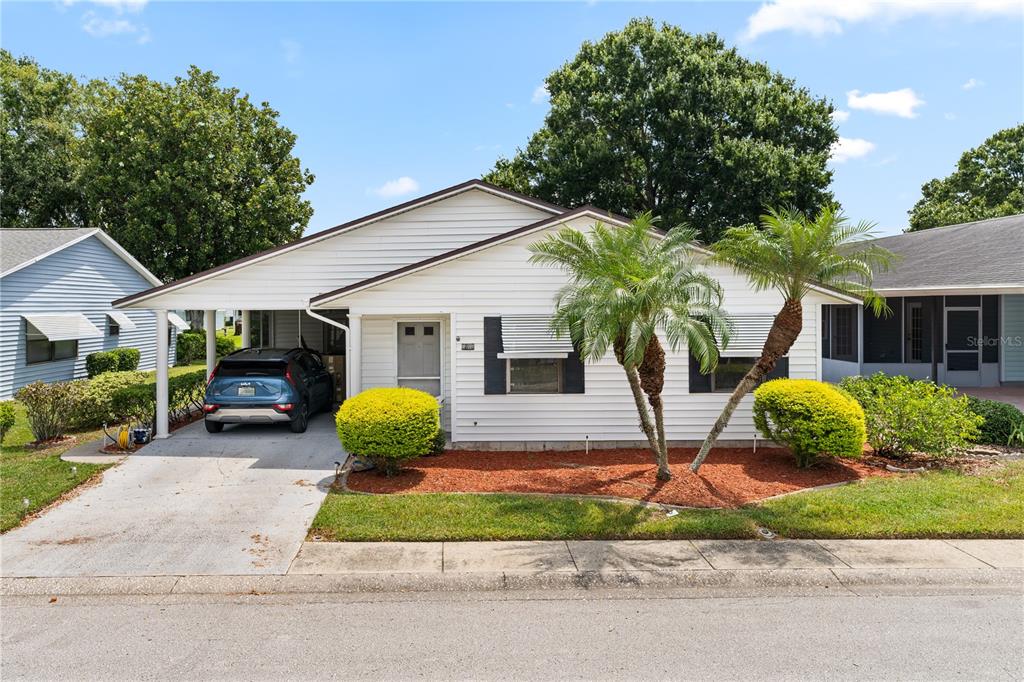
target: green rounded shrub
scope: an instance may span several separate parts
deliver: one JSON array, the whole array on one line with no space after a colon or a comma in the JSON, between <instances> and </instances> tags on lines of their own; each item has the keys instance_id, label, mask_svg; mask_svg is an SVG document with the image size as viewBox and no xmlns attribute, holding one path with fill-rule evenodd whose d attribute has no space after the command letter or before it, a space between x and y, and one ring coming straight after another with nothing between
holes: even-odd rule
<instances>
[{"instance_id":1,"label":"green rounded shrub","mask_svg":"<svg viewBox=\"0 0 1024 682\"><path fill-rule=\"evenodd\" d=\"M42 442L64 436L73 422L75 412L87 380L66 381L46 384L38 381L23 387L16 392L15 398L24 405L30 428L37 441Z\"/></svg>"},{"instance_id":2,"label":"green rounded shrub","mask_svg":"<svg viewBox=\"0 0 1024 682\"><path fill-rule=\"evenodd\" d=\"M137 369L141 358L141 353L137 348L117 348L110 351L116 358L116 367L117 371L133 371Z\"/></svg>"},{"instance_id":3,"label":"green rounded shrub","mask_svg":"<svg viewBox=\"0 0 1024 682\"><path fill-rule=\"evenodd\" d=\"M233 341L232 338L225 336L216 336L216 354L218 358L223 357L237 350ZM204 342L204 351L203 356L205 359L205 339Z\"/></svg>"},{"instance_id":4,"label":"green rounded shrub","mask_svg":"<svg viewBox=\"0 0 1024 682\"><path fill-rule=\"evenodd\" d=\"M336 416L337 432L342 445L348 452L371 460L382 473L389 475L396 473L404 460L430 454L435 447L437 434L440 429L439 405L436 398L425 392L407 388L374 388L365 391L344 401Z\"/></svg>"},{"instance_id":5,"label":"green rounded shrub","mask_svg":"<svg viewBox=\"0 0 1024 682\"><path fill-rule=\"evenodd\" d=\"M205 358L205 335L203 331L186 330L177 334L175 345L175 360L177 364L182 365L192 364Z\"/></svg>"},{"instance_id":6,"label":"green rounded shrub","mask_svg":"<svg viewBox=\"0 0 1024 682\"><path fill-rule=\"evenodd\" d=\"M78 398L71 423L72 427L78 429L95 428L105 423L113 424L129 416L114 409L114 396L120 389L147 382L148 373L136 371L111 371L99 375L87 381Z\"/></svg>"},{"instance_id":7,"label":"green rounded shrub","mask_svg":"<svg viewBox=\"0 0 1024 682\"><path fill-rule=\"evenodd\" d=\"M860 403L865 412L868 442L881 455L899 457L915 452L939 456L948 456L969 446L977 437L982 418L972 412L966 396L958 396L953 388L928 381L916 381L904 376L891 376L880 372L868 377L857 376L844 378L839 385Z\"/></svg>"},{"instance_id":8,"label":"green rounded shrub","mask_svg":"<svg viewBox=\"0 0 1024 682\"><path fill-rule=\"evenodd\" d=\"M840 457L860 457L866 437L864 411L852 397L826 383L803 379L776 379L763 384L754 391L754 423L763 436L779 444L789 447L795 455L798 467L808 467L818 455L824 454Z\"/></svg>"},{"instance_id":9,"label":"green rounded shrub","mask_svg":"<svg viewBox=\"0 0 1024 682\"><path fill-rule=\"evenodd\" d=\"M9 400L0 402L0 442L3 441L7 433L14 425L16 421L16 415L14 401Z\"/></svg>"},{"instance_id":10,"label":"green rounded shrub","mask_svg":"<svg viewBox=\"0 0 1024 682\"><path fill-rule=\"evenodd\" d=\"M85 362L86 371L89 378L95 377L104 373L116 371L118 368L118 357L111 351L99 351L87 355Z\"/></svg>"},{"instance_id":11,"label":"green rounded shrub","mask_svg":"<svg viewBox=\"0 0 1024 682\"><path fill-rule=\"evenodd\" d=\"M1024 422L1024 413L1013 405L993 400L981 399L969 395L968 402L970 409L984 420L979 429L979 433L975 442L986 444L992 444L1005 445L1010 444L1011 436Z\"/></svg>"}]
</instances>

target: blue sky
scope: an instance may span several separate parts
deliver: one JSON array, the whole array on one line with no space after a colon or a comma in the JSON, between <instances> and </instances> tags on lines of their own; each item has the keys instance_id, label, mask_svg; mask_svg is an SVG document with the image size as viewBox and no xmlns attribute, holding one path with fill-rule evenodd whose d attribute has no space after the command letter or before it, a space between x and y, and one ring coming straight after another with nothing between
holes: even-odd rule
<instances>
[{"instance_id":1,"label":"blue sky","mask_svg":"<svg viewBox=\"0 0 1024 682\"><path fill-rule=\"evenodd\" d=\"M1 41L6 50L32 56L46 66L88 77L114 77L123 71L168 80L195 64L281 111L281 122L298 134L297 155L318 178L307 194L316 210L309 231L319 230L486 172L498 155L511 155L542 122L547 106L539 87L546 75L573 56L581 43L622 27L632 16L650 16L694 32L714 31L748 57L762 61L821 96L830 98L843 113L837 125L844 144L833 160L835 194L851 217L876 221L882 234L900 231L924 181L950 173L960 154L998 130L1024 121L1024 4L1019 0L938 3L919 0L798 3L790 0L761 3L286 3L176 3L106 0L99 2L2 3Z\"/></svg>"}]
</instances>

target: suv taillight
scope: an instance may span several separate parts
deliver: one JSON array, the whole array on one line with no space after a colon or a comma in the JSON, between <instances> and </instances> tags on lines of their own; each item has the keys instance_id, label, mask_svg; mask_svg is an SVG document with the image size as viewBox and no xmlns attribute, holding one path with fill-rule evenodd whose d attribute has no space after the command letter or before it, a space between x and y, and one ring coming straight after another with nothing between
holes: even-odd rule
<instances>
[{"instance_id":1,"label":"suv taillight","mask_svg":"<svg viewBox=\"0 0 1024 682\"><path fill-rule=\"evenodd\" d=\"M287 412L293 409L293 403L286 403L284 404L274 404L273 409L279 412Z\"/></svg>"},{"instance_id":2,"label":"suv taillight","mask_svg":"<svg viewBox=\"0 0 1024 682\"><path fill-rule=\"evenodd\" d=\"M211 372L208 378L207 385L208 386L212 381L215 377L219 369L219 364L217 364Z\"/></svg>"}]
</instances>

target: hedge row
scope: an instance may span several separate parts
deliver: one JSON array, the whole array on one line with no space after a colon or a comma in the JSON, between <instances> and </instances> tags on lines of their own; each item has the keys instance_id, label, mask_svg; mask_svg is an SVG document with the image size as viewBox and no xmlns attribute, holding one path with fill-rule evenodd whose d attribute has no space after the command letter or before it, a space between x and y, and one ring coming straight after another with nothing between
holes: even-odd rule
<instances>
[{"instance_id":1,"label":"hedge row","mask_svg":"<svg viewBox=\"0 0 1024 682\"><path fill-rule=\"evenodd\" d=\"M117 348L111 350L92 353L86 356L85 364L88 377L92 378L107 372L123 371L132 371L137 370L141 356L140 350L133 348Z\"/></svg>"},{"instance_id":2,"label":"hedge row","mask_svg":"<svg viewBox=\"0 0 1024 682\"><path fill-rule=\"evenodd\" d=\"M206 354L206 339L205 332L201 330L187 330L178 334L176 342L176 362L181 365L191 364L205 360ZM218 358L228 355L236 350L232 338L217 335L216 340L216 354Z\"/></svg>"},{"instance_id":3,"label":"hedge row","mask_svg":"<svg viewBox=\"0 0 1024 682\"><path fill-rule=\"evenodd\" d=\"M29 425L37 442L61 437L73 429L88 429L129 420L141 423L152 428L155 422L156 385L147 372L128 371L124 372L106 372L91 379L52 383L36 382L20 389L15 396L26 408ZM193 410L202 408L206 379L205 370L196 370L169 378L169 415L172 421L185 417Z\"/></svg>"}]
</instances>

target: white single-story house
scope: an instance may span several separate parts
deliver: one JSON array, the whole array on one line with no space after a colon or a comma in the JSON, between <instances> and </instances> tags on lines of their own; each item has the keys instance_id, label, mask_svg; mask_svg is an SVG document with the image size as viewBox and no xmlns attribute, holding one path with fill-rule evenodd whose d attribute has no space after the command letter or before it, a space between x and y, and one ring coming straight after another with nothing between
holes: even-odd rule
<instances>
[{"instance_id":1,"label":"white single-story house","mask_svg":"<svg viewBox=\"0 0 1024 682\"><path fill-rule=\"evenodd\" d=\"M878 316L858 305L829 306L824 310L822 332L823 375L827 381L837 381L845 376L881 372L904 375L965 388L1024 385L1024 214L911 232L877 239L874 243L895 253L899 259L888 271L875 273L874 286L886 299L891 314Z\"/></svg>"},{"instance_id":2,"label":"white single-story house","mask_svg":"<svg viewBox=\"0 0 1024 682\"><path fill-rule=\"evenodd\" d=\"M0 399L9 399L20 388L35 381L52 382L86 377L85 360L90 353L121 347L137 348L141 353L139 369L154 369L157 360L156 314L146 309L121 310L112 308L111 301L159 285L160 281L112 238L97 228L42 228L22 229L6 228L0 231ZM166 324L162 333L173 350L175 330L167 331ZM187 324L175 314L172 318L177 328L187 328ZM172 351L163 353L165 366L174 360Z\"/></svg>"},{"instance_id":3,"label":"white single-story house","mask_svg":"<svg viewBox=\"0 0 1024 682\"><path fill-rule=\"evenodd\" d=\"M158 353L165 353L166 311L177 309L241 309L244 341L272 348L305 345L330 355L344 355L346 396L378 386L410 386L431 392L443 402L442 421L454 448L553 447L640 443L643 439L624 373L611 356L583 365L568 340L554 339L547 328L557 290L567 281L561 270L530 264L528 246L567 225L586 231L598 221L621 226L625 219L588 206L570 210L475 179L303 238L283 246L117 300L118 310L156 310ZM782 298L773 292L755 292L741 274L716 266L709 269L725 289L725 307L736 321L737 333L714 375L702 375L685 350L669 354L665 392L667 432L672 442L702 441L742 372L756 359ZM819 286L804 302L805 328L778 373L815 380L822 376L818 317L822 304L856 304L858 300ZM751 398L746 399L723 438L745 442L756 436L751 417ZM157 373L163 396L157 433L166 436L166 378Z\"/></svg>"}]
</instances>

